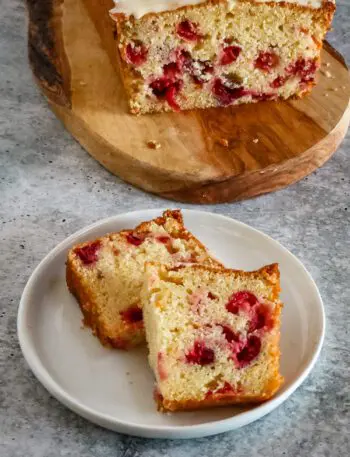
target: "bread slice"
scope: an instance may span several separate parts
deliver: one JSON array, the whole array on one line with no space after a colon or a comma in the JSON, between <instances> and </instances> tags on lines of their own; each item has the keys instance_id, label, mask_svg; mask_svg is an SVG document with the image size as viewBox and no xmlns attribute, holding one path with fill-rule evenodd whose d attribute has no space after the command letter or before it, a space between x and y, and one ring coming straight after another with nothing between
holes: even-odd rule
<instances>
[{"instance_id":1,"label":"bread slice","mask_svg":"<svg viewBox=\"0 0 350 457\"><path fill-rule=\"evenodd\" d=\"M148 263L146 267L146 277L142 293L144 320L149 351L149 363L154 372L157 384L156 399L159 410L168 411L195 409L210 406L245 403L261 402L269 399L279 388L283 379L279 372L279 346L281 302L279 298L280 278L278 264L266 266L257 271L250 272L213 268L200 265L173 267Z\"/></svg>"},{"instance_id":2,"label":"bread slice","mask_svg":"<svg viewBox=\"0 0 350 457\"><path fill-rule=\"evenodd\" d=\"M137 114L165 111L177 111L198 108L218 107L303 96L310 92L316 81L316 73L320 65L320 55L325 35L330 26L335 9L335 0L200 0L164 2L138 2L114 0L115 8L110 12L117 26L117 44L121 63L120 68L131 112Z\"/></svg>"},{"instance_id":3,"label":"bread slice","mask_svg":"<svg viewBox=\"0 0 350 457\"><path fill-rule=\"evenodd\" d=\"M141 223L135 230L123 230L117 233L112 233L93 241L86 242L73 247L68 254L66 269L66 276L68 288L77 298L84 316L84 323L90 327L103 344L118 348L126 348L134 346L144 341L144 334L140 296L140 291L142 286L145 261L153 261L174 264L197 262L213 266L222 264L210 257L205 247L184 227L182 215L179 210L169 210L164 212L163 216L150 221Z\"/></svg>"}]
</instances>

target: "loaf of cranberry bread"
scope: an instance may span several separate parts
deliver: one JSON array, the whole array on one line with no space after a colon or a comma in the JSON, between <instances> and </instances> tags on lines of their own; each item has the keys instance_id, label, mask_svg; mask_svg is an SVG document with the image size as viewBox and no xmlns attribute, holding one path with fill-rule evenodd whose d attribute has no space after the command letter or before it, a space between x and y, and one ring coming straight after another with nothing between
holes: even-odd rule
<instances>
[{"instance_id":1,"label":"loaf of cranberry bread","mask_svg":"<svg viewBox=\"0 0 350 457\"><path fill-rule=\"evenodd\" d=\"M172 264L172 265L196 262L211 266L222 266L219 262L211 258L205 247L184 227L182 215L179 210L167 210L162 216L150 221L142 223L133 230L125 230L107 235L96 240L75 246L69 251L66 268L66 276L68 288L77 298L84 316L84 323L90 327L103 344L118 348L126 348L131 347L144 341L144 334L140 296L140 291L143 281L144 265L146 261L153 261Z\"/></svg>"},{"instance_id":2,"label":"loaf of cranberry bread","mask_svg":"<svg viewBox=\"0 0 350 457\"><path fill-rule=\"evenodd\" d=\"M121 60L120 65L125 88L132 113L146 113L164 111L174 111L232 105L266 100L287 99L293 96L299 97L309 92L315 83L315 76L320 63L320 53L324 37L330 25L335 9L335 0L165 0L161 1L127 0L114 0L115 8L110 12L117 25L117 41Z\"/></svg>"},{"instance_id":3,"label":"loaf of cranberry bread","mask_svg":"<svg viewBox=\"0 0 350 457\"><path fill-rule=\"evenodd\" d=\"M145 328L149 351L149 361L156 378L156 399L159 410L170 411L201 408L209 406L267 401L282 384L282 377L279 372L279 344L281 303L279 297L280 285L278 264L273 264L253 272L248 272L207 267L200 265L172 267L156 264L147 264L145 282L141 294L143 303Z\"/></svg>"}]
</instances>

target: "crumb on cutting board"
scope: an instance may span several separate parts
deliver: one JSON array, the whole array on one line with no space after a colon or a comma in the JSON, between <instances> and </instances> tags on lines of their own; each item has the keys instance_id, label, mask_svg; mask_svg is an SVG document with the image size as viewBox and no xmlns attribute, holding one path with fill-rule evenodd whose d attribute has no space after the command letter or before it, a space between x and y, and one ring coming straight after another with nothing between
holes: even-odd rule
<instances>
[{"instance_id":1,"label":"crumb on cutting board","mask_svg":"<svg viewBox=\"0 0 350 457\"><path fill-rule=\"evenodd\" d=\"M154 140L149 140L147 143L148 148L153 149L159 149L161 146L162 145L158 142Z\"/></svg>"}]
</instances>

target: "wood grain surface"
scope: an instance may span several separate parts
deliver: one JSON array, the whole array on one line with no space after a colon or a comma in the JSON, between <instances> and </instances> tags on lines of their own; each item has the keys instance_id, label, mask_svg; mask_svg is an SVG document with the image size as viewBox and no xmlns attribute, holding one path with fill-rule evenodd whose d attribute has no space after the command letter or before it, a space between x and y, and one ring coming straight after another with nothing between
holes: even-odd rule
<instances>
[{"instance_id":1,"label":"wood grain surface","mask_svg":"<svg viewBox=\"0 0 350 457\"><path fill-rule=\"evenodd\" d=\"M82 146L106 168L123 179L141 188L174 200L198 203L214 203L240 200L282 188L304 177L325 163L337 149L347 130L350 118L349 100L350 94L349 73L343 58L326 42L322 57L323 64L318 76L318 83L311 95L303 99L285 102L264 102L252 105L175 113L154 114L136 117L128 113L127 105L117 66L114 23L109 19L108 11L112 4L111 0L27 0L29 12L29 58L34 75L55 113ZM151 141L159 142L160 148L152 149L147 145Z\"/></svg>"}]
</instances>

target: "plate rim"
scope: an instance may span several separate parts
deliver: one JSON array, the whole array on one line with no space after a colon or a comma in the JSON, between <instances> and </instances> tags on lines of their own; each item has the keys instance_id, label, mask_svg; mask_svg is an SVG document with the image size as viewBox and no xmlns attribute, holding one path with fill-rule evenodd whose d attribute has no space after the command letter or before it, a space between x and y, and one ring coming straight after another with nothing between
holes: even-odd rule
<instances>
[{"instance_id":1,"label":"plate rim","mask_svg":"<svg viewBox=\"0 0 350 457\"><path fill-rule=\"evenodd\" d=\"M75 239L102 225L112 222L120 218L132 216L142 212L158 214L170 208L146 208L132 211L125 212L101 219L78 230L63 240L47 253L34 269L28 279L21 296L17 317L17 335L22 353L27 364L37 379L54 398L79 415L96 424L111 430L135 436L151 438L191 438L208 436L239 428L252 422L264 416L279 406L298 388L307 377L313 368L320 354L325 335L326 321L323 301L317 285L308 270L298 258L278 241L261 231L247 224L228 216L203 210L180 208L183 214L190 213L194 215L203 213L232 222L261 236L274 244L301 267L317 297L317 303L320 313L320 333L317 341L294 382L279 396L273 398L249 410L228 418L196 424L182 425L151 425L122 421L108 414L99 412L82 403L63 389L55 380L46 369L33 345L30 344L30 338L27 333L26 326L25 312L28 307L31 292L43 268L63 250L68 248Z\"/></svg>"}]
</instances>

